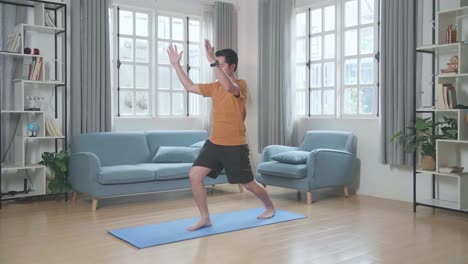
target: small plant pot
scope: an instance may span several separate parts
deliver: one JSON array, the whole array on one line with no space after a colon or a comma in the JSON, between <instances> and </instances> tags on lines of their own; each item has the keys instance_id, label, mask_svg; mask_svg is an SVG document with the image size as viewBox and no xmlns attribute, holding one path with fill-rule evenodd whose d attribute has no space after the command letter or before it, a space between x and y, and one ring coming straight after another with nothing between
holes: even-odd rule
<instances>
[{"instance_id":1,"label":"small plant pot","mask_svg":"<svg viewBox=\"0 0 468 264\"><path fill-rule=\"evenodd\" d=\"M431 171L435 170L436 166L436 162L434 158L431 156L429 155L425 155L421 157L420 164L420 168L424 170L431 170Z\"/></svg>"}]
</instances>

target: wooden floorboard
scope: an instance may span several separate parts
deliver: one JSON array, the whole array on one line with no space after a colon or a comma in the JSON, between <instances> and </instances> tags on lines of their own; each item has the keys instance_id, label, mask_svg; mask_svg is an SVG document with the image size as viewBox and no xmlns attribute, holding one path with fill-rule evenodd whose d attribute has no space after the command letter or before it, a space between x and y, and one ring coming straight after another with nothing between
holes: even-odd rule
<instances>
[{"instance_id":1,"label":"wooden floorboard","mask_svg":"<svg viewBox=\"0 0 468 264\"><path fill-rule=\"evenodd\" d=\"M412 211L412 204L371 197L353 195L346 199L341 190L326 190L314 193L314 203L308 206L305 200L297 201L296 191L280 188L268 187L274 202L280 209L307 215L304 219L184 241L140 250L108 234L107 230L195 217L198 213L189 190L105 199L99 201L99 210L91 212L91 200L80 194L76 204L59 200L6 203L0 211L0 263L181 263L309 263L314 264L339 263L343 264L412 263L468 263L468 215L420 207L415 215ZM211 213L221 213L257 207L261 206L260 202L249 192L240 193L236 185L216 186L213 192L208 187L208 202Z\"/></svg>"}]
</instances>

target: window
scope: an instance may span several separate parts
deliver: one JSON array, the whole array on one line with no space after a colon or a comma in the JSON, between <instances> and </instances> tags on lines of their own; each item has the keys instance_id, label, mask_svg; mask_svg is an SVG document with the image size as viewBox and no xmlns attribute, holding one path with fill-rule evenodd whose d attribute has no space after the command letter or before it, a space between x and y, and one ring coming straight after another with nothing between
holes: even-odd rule
<instances>
[{"instance_id":1,"label":"window","mask_svg":"<svg viewBox=\"0 0 468 264\"><path fill-rule=\"evenodd\" d=\"M201 38L201 26L200 19L179 15L169 15L161 14L155 15L152 11L127 7L116 7L115 12L118 23L117 37L112 47L117 51L118 62L114 63L120 67L114 67L117 84L113 85L117 91L118 116L159 116L174 117L179 116L200 115L201 105L201 96L194 94L188 94L180 82L169 60L166 49L172 44L176 45L179 51L184 51L181 64L192 80L196 83L200 82Z\"/></svg>"},{"instance_id":2,"label":"window","mask_svg":"<svg viewBox=\"0 0 468 264\"><path fill-rule=\"evenodd\" d=\"M191 94L187 97L187 93L179 80L175 71L169 61L167 53L167 48L172 44L176 46L179 52L184 51L180 64L187 70L190 78L194 83L200 83L200 66L201 54L200 29L201 27L200 20L188 17L178 16L158 15L158 31L157 35L158 57L157 61L158 81L157 87L158 109L158 115L163 116L200 115L200 111L201 95Z\"/></svg>"},{"instance_id":3,"label":"window","mask_svg":"<svg viewBox=\"0 0 468 264\"><path fill-rule=\"evenodd\" d=\"M375 116L377 112L377 60L373 59L378 47L377 40L377 31L376 0L337 0L314 6L296 13L296 60L295 65L296 109L297 115L320 116Z\"/></svg>"}]
</instances>

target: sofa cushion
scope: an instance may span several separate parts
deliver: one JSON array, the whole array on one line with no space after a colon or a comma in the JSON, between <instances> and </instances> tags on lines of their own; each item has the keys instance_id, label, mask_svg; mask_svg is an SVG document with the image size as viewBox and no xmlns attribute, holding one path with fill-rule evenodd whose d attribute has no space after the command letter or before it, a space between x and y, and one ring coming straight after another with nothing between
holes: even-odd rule
<instances>
[{"instance_id":1,"label":"sofa cushion","mask_svg":"<svg viewBox=\"0 0 468 264\"><path fill-rule=\"evenodd\" d=\"M154 172L146 168L140 166L134 165L118 165L116 166L109 166L101 167L101 170L98 175L98 179L99 183L104 184L117 184L134 183L141 182L154 181L155 177Z\"/></svg>"},{"instance_id":2,"label":"sofa cushion","mask_svg":"<svg viewBox=\"0 0 468 264\"><path fill-rule=\"evenodd\" d=\"M146 163L142 164L137 165L154 172L155 178L157 180L170 180L188 178L189 176L189 172L192 166L192 163Z\"/></svg>"},{"instance_id":3,"label":"sofa cushion","mask_svg":"<svg viewBox=\"0 0 468 264\"><path fill-rule=\"evenodd\" d=\"M273 176L283 177L287 178L300 179L305 177L307 173L307 164L292 164L282 163L275 161L271 161L269 162L263 162L259 164L257 168L257 172L263 174Z\"/></svg>"},{"instance_id":4,"label":"sofa cushion","mask_svg":"<svg viewBox=\"0 0 468 264\"><path fill-rule=\"evenodd\" d=\"M206 142L206 140L202 140L204 141L200 141L191 145L190 147L201 148L203 147Z\"/></svg>"},{"instance_id":5,"label":"sofa cushion","mask_svg":"<svg viewBox=\"0 0 468 264\"><path fill-rule=\"evenodd\" d=\"M200 150L199 148L185 147L165 146L161 146L158 150L152 161L156 163L193 163L198 156Z\"/></svg>"},{"instance_id":6,"label":"sofa cushion","mask_svg":"<svg viewBox=\"0 0 468 264\"><path fill-rule=\"evenodd\" d=\"M280 153L277 154L272 156L271 159L279 162L291 164L305 164L307 163L307 159L310 153L311 152L302 151L296 150L298 151L288 151Z\"/></svg>"}]
</instances>

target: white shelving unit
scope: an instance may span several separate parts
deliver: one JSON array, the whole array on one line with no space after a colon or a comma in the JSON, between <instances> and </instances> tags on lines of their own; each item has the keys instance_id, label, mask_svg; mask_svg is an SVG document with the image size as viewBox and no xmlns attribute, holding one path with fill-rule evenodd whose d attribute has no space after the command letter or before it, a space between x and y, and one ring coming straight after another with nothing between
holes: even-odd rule
<instances>
[{"instance_id":1,"label":"white shelving unit","mask_svg":"<svg viewBox=\"0 0 468 264\"><path fill-rule=\"evenodd\" d=\"M0 200L10 199L47 194L46 181L47 168L38 164L44 151L54 152L66 147L66 114L67 110L66 93L66 49L66 16L67 4L61 1L49 0L0 0L0 4L21 6L29 9L28 15L27 22L16 25L14 29L9 29L21 36L20 52L8 52L4 43L0 43L0 61L10 57L18 64L22 65L23 71L15 74L11 84L11 91L13 98L9 107L1 107L2 122L6 115L12 122L9 126L2 124L2 134L8 131L11 137L7 138L7 146L2 146L2 150L8 149L8 155L3 153L0 178ZM43 58L43 65L38 80L28 80L27 68L33 58ZM52 118L57 122L63 136L50 135L46 131L46 118ZM27 128L28 122L33 120L38 124L39 130L35 136L31 135ZM28 107L27 98L41 98L44 103L37 105L39 109ZM24 53L25 47L38 48L41 53L37 55ZM46 25L46 11L52 17L55 27ZM24 192L24 186L28 191Z\"/></svg>"},{"instance_id":2,"label":"white shelving unit","mask_svg":"<svg viewBox=\"0 0 468 264\"><path fill-rule=\"evenodd\" d=\"M463 29L463 25L468 21L468 0L451 1L452 6L455 2L456 6L440 11L441 0L437 0L434 8L435 24L433 35L434 44L416 48L418 52L432 54L433 58L435 74L433 92L433 99L434 105L430 108L426 107L417 109L415 113L424 114L430 114L435 121L442 120L444 116L457 119L458 134L455 140L436 140L436 170L432 171L414 169L414 211L418 205L436 208L442 208L462 212L468 212L468 109L437 109L436 99L441 85L452 84L456 91L457 103L468 106L468 55L468 28ZM417 185L416 174L423 175L432 175L433 193L432 199L421 199L416 196ZM452 56L458 56L458 73L442 73L442 69L446 68L446 64ZM451 24L457 26L457 43L446 43L446 29ZM465 168L464 172L460 174L439 172L439 167L460 166ZM457 187L450 189L450 195L440 194L445 182ZM454 199L446 199L449 196Z\"/></svg>"}]
</instances>

